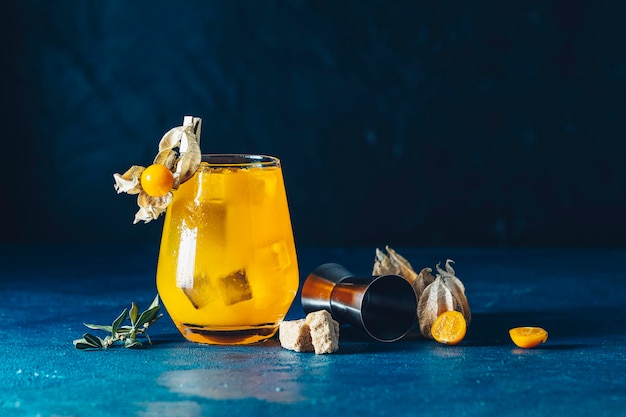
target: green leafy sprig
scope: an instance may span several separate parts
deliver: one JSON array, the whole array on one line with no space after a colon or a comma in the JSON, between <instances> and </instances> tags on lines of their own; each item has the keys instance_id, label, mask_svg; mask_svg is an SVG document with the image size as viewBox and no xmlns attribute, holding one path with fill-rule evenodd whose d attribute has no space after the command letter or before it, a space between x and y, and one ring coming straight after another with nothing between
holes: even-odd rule
<instances>
[{"instance_id":1,"label":"green leafy sprig","mask_svg":"<svg viewBox=\"0 0 626 417\"><path fill-rule=\"evenodd\" d=\"M86 332L82 338L73 341L74 346L78 349L105 349L112 346L117 342L123 342L125 348L138 348L143 346L141 342L137 340L139 336L145 337L150 345L152 342L146 330L162 316L159 312L160 308L158 294L148 309L140 313L136 303L132 301L130 310L125 308L120 315L115 319L111 325L83 324L87 327L94 330L100 330L109 333L104 339ZM122 325L126 320L130 320L130 325Z\"/></svg>"}]
</instances>

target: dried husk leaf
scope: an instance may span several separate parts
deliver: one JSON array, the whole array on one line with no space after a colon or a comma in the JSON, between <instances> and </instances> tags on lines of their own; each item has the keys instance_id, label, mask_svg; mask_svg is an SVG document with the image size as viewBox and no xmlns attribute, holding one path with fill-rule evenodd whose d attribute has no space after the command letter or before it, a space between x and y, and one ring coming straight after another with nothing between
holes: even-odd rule
<instances>
[{"instance_id":1,"label":"dried husk leaf","mask_svg":"<svg viewBox=\"0 0 626 417\"><path fill-rule=\"evenodd\" d=\"M146 193L140 193L137 200L137 203L140 208L135 215L134 224L142 221L146 223L157 219L160 215L164 213L167 207L173 199L173 195L171 192L161 197L155 197L151 196Z\"/></svg>"},{"instance_id":2,"label":"dried husk leaf","mask_svg":"<svg viewBox=\"0 0 626 417\"><path fill-rule=\"evenodd\" d=\"M401 275L401 269L397 264L393 263L391 259L383 252L380 249L376 248L375 262L372 273L373 276L387 275L390 274L397 275Z\"/></svg>"},{"instance_id":3,"label":"dried husk leaf","mask_svg":"<svg viewBox=\"0 0 626 417\"><path fill-rule=\"evenodd\" d=\"M417 296L418 301L419 300L426 287L434 281L435 277L431 273L432 269L427 267L422 269L418 275L416 280L412 284Z\"/></svg>"},{"instance_id":4,"label":"dried husk leaf","mask_svg":"<svg viewBox=\"0 0 626 417\"><path fill-rule=\"evenodd\" d=\"M461 312L465 319L467 324L469 324L471 320L471 313L468 301L464 293L459 286L455 284L450 282L449 278L443 278L453 297L456 303L454 309Z\"/></svg>"},{"instance_id":5,"label":"dried husk leaf","mask_svg":"<svg viewBox=\"0 0 626 417\"><path fill-rule=\"evenodd\" d=\"M391 262L398 266L400 270L400 275L404 277L408 281L412 284L417 279L418 275L414 270L410 263L403 257L396 252L388 246L386 246L386 249Z\"/></svg>"},{"instance_id":6,"label":"dried husk leaf","mask_svg":"<svg viewBox=\"0 0 626 417\"><path fill-rule=\"evenodd\" d=\"M461 280L456 277L456 273L451 264L455 262L451 259L447 259L445 265L445 270L442 269L438 264L436 267L438 274L445 277L448 277L456 281L456 284L461 288L463 292L465 292L465 288L463 282L462 284Z\"/></svg>"},{"instance_id":7,"label":"dried husk leaf","mask_svg":"<svg viewBox=\"0 0 626 417\"><path fill-rule=\"evenodd\" d=\"M373 269L373 275L395 274L403 277L413 286L418 300L425 288L434 281L435 277L431 274L432 268L423 268L420 273L416 273L409 261L387 245L385 248L389 256L377 248L376 251L375 263Z\"/></svg>"},{"instance_id":8,"label":"dried husk leaf","mask_svg":"<svg viewBox=\"0 0 626 417\"><path fill-rule=\"evenodd\" d=\"M437 317L442 313L449 310L453 310L454 302L451 291L445 285L441 277L437 277L431 284L426 287L419 300L418 305L418 320L421 334L425 337L432 338L431 329L432 325Z\"/></svg>"},{"instance_id":9,"label":"dried husk leaf","mask_svg":"<svg viewBox=\"0 0 626 417\"><path fill-rule=\"evenodd\" d=\"M138 200L137 202L140 207L153 207L157 208L164 209L168 206L171 201L173 197L172 191L162 196L156 197L148 195L147 193L142 193L138 196Z\"/></svg>"},{"instance_id":10,"label":"dried husk leaf","mask_svg":"<svg viewBox=\"0 0 626 417\"><path fill-rule=\"evenodd\" d=\"M173 170L177 159L177 153L172 149L164 149L158 153L153 162L155 164L160 164L165 166L171 171Z\"/></svg>"},{"instance_id":11,"label":"dried husk leaf","mask_svg":"<svg viewBox=\"0 0 626 417\"><path fill-rule=\"evenodd\" d=\"M159 152L166 150L170 150L179 147L183 130L184 130L184 126L179 126L171 129L165 133L159 143Z\"/></svg>"},{"instance_id":12,"label":"dried husk leaf","mask_svg":"<svg viewBox=\"0 0 626 417\"><path fill-rule=\"evenodd\" d=\"M373 269L373 275L378 275L393 274L401 276L407 280L411 285L417 279L418 275L407 260L387 245L384 249L387 251L388 255L377 248L376 250L375 263Z\"/></svg>"},{"instance_id":13,"label":"dried husk leaf","mask_svg":"<svg viewBox=\"0 0 626 417\"><path fill-rule=\"evenodd\" d=\"M445 271L443 270L437 265L438 276L441 276L447 286L450 290L457 303L455 309L461 312L465 318L468 325L471 320L471 313L466 295L465 294L465 287L461 280L455 275L455 272L451 265L455 261L448 259L445 266Z\"/></svg>"},{"instance_id":14,"label":"dried husk leaf","mask_svg":"<svg viewBox=\"0 0 626 417\"><path fill-rule=\"evenodd\" d=\"M183 127L191 127L191 132L195 135L197 143L200 143L201 130L202 124L202 120L200 117L190 116L185 116L183 119ZM181 150L184 152L185 150Z\"/></svg>"},{"instance_id":15,"label":"dried husk leaf","mask_svg":"<svg viewBox=\"0 0 626 417\"><path fill-rule=\"evenodd\" d=\"M190 116L184 118L183 126L179 126L171 129L163 136L159 144L159 153L154 163L161 163L171 169L175 168L174 172L176 176L174 188L178 188L180 184L185 182L193 176L198 168L201 161L201 151L199 145L199 139L201 127L201 118ZM178 146L178 158L173 150Z\"/></svg>"},{"instance_id":16,"label":"dried husk leaf","mask_svg":"<svg viewBox=\"0 0 626 417\"><path fill-rule=\"evenodd\" d=\"M444 271L438 264L436 267L438 273L434 281L425 288L418 301L418 318L421 334L426 337L432 338L430 330L434 321L441 313L451 310L455 310L462 313L468 325L471 320L471 313L468 301L465 294L465 288L460 279L455 276L455 272L451 265L453 261L449 259L446 262L446 268Z\"/></svg>"},{"instance_id":17,"label":"dried husk leaf","mask_svg":"<svg viewBox=\"0 0 626 417\"><path fill-rule=\"evenodd\" d=\"M199 145L194 134L191 126L188 126L182 135L180 148L181 153L176 165L176 173L179 173L178 183L183 183L192 177L199 167L201 160L201 153ZM184 148L186 151L182 152Z\"/></svg>"},{"instance_id":18,"label":"dried husk leaf","mask_svg":"<svg viewBox=\"0 0 626 417\"><path fill-rule=\"evenodd\" d=\"M139 194L142 190L139 179L141 175L145 168L143 166L133 165L123 174L121 175L117 173L113 174L115 182L114 187L118 194L123 192L132 195Z\"/></svg>"},{"instance_id":19,"label":"dried husk leaf","mask_svg":"<svg viewBox=\"0 0 626 417\"><path fill-rule=\"evenodd\" d=\"M158 210L152 207L140 207L138 211L136 212L133 224L139 223L141 221L148 223L153 220L156 220L163 212L162 210Z\"/></svg>"}]
</instances>

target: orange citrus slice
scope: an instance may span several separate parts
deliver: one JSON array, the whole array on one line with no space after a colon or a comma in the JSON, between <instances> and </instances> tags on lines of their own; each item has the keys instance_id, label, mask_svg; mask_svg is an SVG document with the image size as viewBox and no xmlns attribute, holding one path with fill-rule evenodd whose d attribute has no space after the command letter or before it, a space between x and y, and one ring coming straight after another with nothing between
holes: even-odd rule
<instances>
[{"instance_id":1,"label":"orange citrus slice","mask_svg":"<svg viewBox=\"0 0 626 417\"><path fill-rule=\"evenodd\" d=\"M431 334L436 341L443 344L456 345L465 337L467 324L463 314L458 311L450 310L452 311L447 311L439 315L435 320L431 328Z\"/></svg>"},{"instance_id":2,"label":"orange citrus slice","mask_svg":"<svg viewBox=\"0 0 626 417\"><path fill-rule=\"evenodd\" d=\"M530 327L521 327L513 328L509 330L509 334L512 340L518 347L523 348L533 348L542 343L546 342L548 335L547 331L542 328L538 327Z\"/></svg>"}]
</instances>

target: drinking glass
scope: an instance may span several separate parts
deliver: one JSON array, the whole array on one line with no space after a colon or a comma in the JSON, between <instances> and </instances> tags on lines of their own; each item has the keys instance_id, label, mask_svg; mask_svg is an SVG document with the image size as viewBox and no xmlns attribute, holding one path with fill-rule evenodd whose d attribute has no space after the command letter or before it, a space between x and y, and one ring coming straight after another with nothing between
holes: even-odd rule
<instances>
[{"instance_id":1,"label":"drinking glass","mask_svg":"<svg viewBox=\"0 0 626 417\"><path fill-rule=\"evenodd\" d=\"M183 336L193 342L213 344L246 344L260 342L273 336L295 297L299 283L297 259L280 160L273 156L240 154L202 154L202 161L195 175L176 190L164 220L156 277L158 292L168 313Z\"/></svg>"}]
</instances>

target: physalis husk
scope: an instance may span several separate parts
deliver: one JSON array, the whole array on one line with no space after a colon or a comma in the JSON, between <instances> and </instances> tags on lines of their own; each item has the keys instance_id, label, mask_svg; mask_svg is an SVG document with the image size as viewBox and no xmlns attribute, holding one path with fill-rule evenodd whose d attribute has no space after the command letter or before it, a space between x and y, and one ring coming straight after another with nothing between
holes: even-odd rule
<instances>
[{"instance_id":1,"label":"physalis husk","mask_svg":"<svg viewBox=\"0 0 626 417\"><path fill-rule=\"evenodd\" d=\"M433 324L439 315L447 311L455 310L460 312L464 317L468 326L471 320L471 313L468 301L465 294L465 288L460 279L456 277L455 272L451 265L453 261L449 259L446 262L444 271L439 265L436 266L437 274L434 281L426 287L418 301L418 317L420 330L423 336L432 338L431 329Z\"/></svg>"},{"instance_id":2,"label":"physalis husk","mask_svg":"<svg viewBox=\"0 0 626 417\"><path fill-rule=\"evenodd\" d=\"M114 186L118 194L123 192L132 195L138 195L137 202L139 209L135 215L134 223L142 222L147 223L158 218L163 213L171 202L173 196L172 192L194 175L201 162L201 153L199 144L202 118L191 116L185 116L181 126L170 129L160 140L158 153L154 159L153 163L162 165L172 172L174 180L172 190L161 196L152 196L143 189L141 182L142 174L146 168L138 165L133 165L123 174L114 173L115 184Z\"/></svg>"},{"instance_id":3,"label":"physalis husk","mask_svg":"<svg viewBox=\"0 0 626 417\"><path fill-rule=\"evenodd\" d=\"M388 274L392 274L401 276L409 282L414 288L418 301L424 289L431 283L435 278L431 275L432 269L428 268L423 268L419 274L415 272L410 263L402 256L388 246L385 246L387 254L376 248L376 258L372 274L375 276Z\"/></svg>"}]
</instances>

